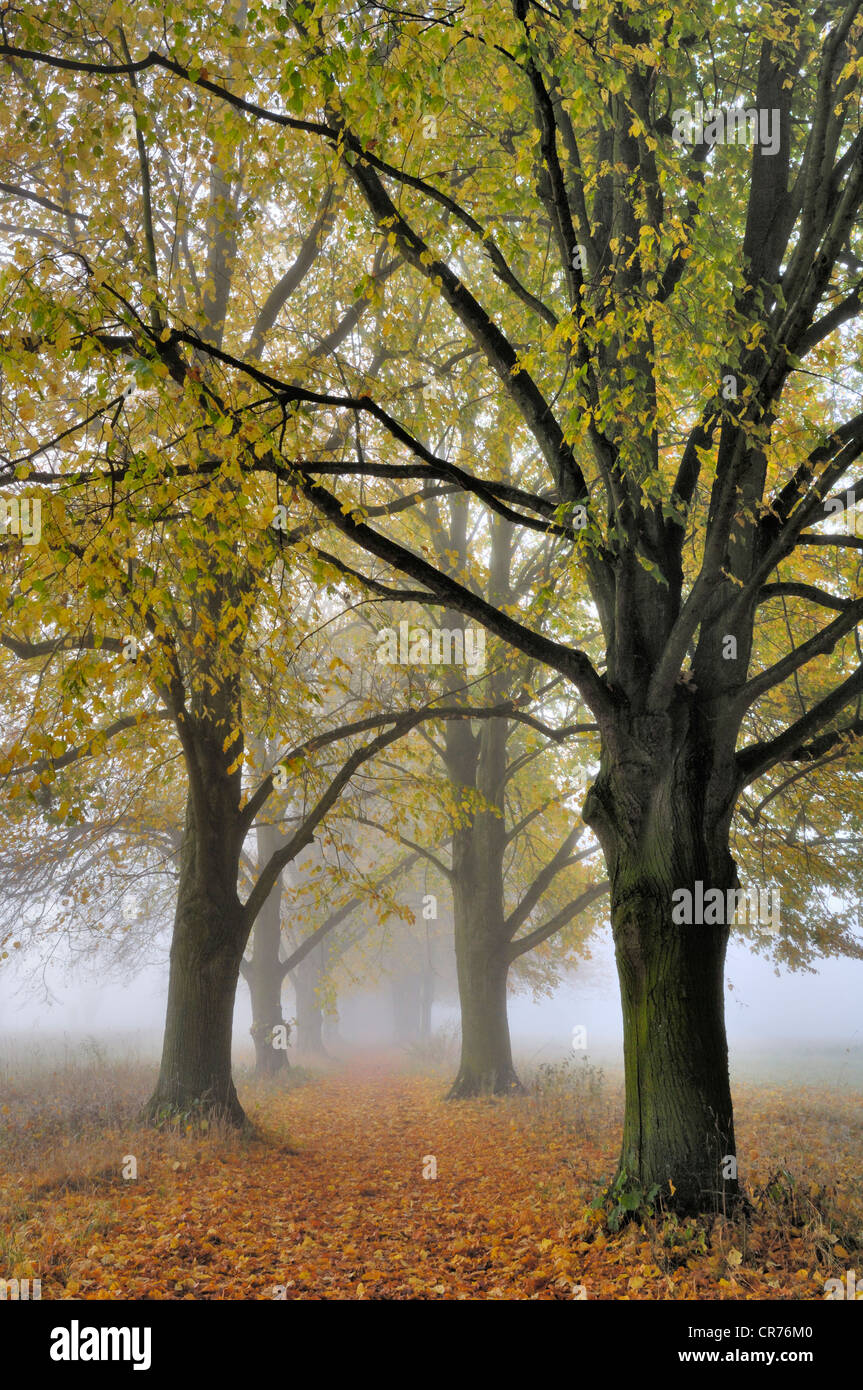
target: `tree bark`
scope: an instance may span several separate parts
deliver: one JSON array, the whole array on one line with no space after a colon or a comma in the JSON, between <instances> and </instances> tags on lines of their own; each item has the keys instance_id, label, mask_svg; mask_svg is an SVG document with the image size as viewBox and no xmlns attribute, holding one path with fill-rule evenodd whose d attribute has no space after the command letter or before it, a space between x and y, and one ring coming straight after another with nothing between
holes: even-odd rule
<instances>
[{"instance_id":1,"label":"tree bark","mask_svg":"<svg viewBox=\"0 0 863 1390\"><path fill-rule=\"evenodd\" d=\"M461 1019L461 1055L458 1073L447 1098L460 1099L489 1094L511 1094L522 1089L513 1065L507 1009L507 980L509 965L509 944L504 911L503 866L506 839L503 818L490 809L477 811L468 826L458 829L453 836L452 873L454 932ZM460 743L461 786L473 781L470 766L472 750L475 769L481 757L486 767L504 753L506 734L505 721L493 721L475 739L467 725L455 724L449 746L451 763Z\"/></svg>"},{"instance_id":2,"label":"tree bark","mask_svg":"<svg viewBox=\"0 0 863 1390\"><path fill-rule=\"evenodd\" d=\"M724 1013L724 961L729 932L726 908L717 924L674 922L674 890L687 889L697 898L696 884L723 892L738 886L736 867L728 850L729 788L724 774L710 770L708 742L678 728L670 718L657 716L654 720L636 720L610 737L599 775L585 802L584 817L602 841L611 880L611 915L623 1010L626 1082L623 1142L613 1196L658 1190L665 1205L684 1212L722 1210L738 1196L733 1119Z\"/></svg>"},{"instance_id":3,"label":"tree bark","mask_svg":"<svg viewBox=\"0 0 863 1390\"><path fill-rule=\"evenodd\" d=\"M241 961L248 937L249 922L238 892L239 866L243 835L240 827L242 718L238 670L229 663L216 687L196 689L187 708L173 689L169 694L176 702L176 727L181 740L188 779L186 813L171 953L165 1030L160 1070L155 1090L144 1109L144 1119L157 1123L168 1116L214 1115L240 1127L246 1120L233 1084L231 1062L233 1011ZM217 591L206 599L218 621L224 595Z\"/></svg>"},{"instance_id":4,"label":"tree bark","mask_svg":"<svg viewBox=\"0 0 863 1390\"><path fill-rule=\"evenodd\" d=\"M144 1118L155 1123L170 1116L215 1115L239 1126L246 1120L232 1081L231 1050L234 1001L247 928L237 890L237 854L232 853L236 836L229 800L221 794L217 775L203 776L199 785L190 787L172 944L165 1029L160 1070L156 1087L144 1110Z\"/></svg>"},{"instance_id":5,"label":"tree bark","mask_svg":"<svg viewBox=\"0 0 863 1390\"><path fill-rule=\"evenodd\" d=\"M453 835L451 879L452 883L455 945L461 1016L462 1043L459 1071L447 1097L452 1100L487 1094L509 1094L523 1090L513 1065L507 1009L507 981L510 943L506 923L504 888L504 863L507 841L504 807L509 721L496 719L484 724L476 735L467 721L448 721L445 738L447 771L458 803L467 789L478 792L484 803ZM492 528L492 557L488 592L493 601L510 602L511 527L497 521ZM466 509L453 507L452 546L466 559ZM486 683L490 698L499 699L506 693L507 675L491 675Z\"/></svg>"},{"instance_id":6,"label":"tree bark","mask_svg":"<svg viewBox=\"0 0 863 1390\"><path fill-rule=\"evenodd\" d=\"M723 973L727 931L705 926L668 927L668 913L642 905L637 933L626 908L614 913L616 955L623 1007L626 1090L624 1133L617 1178L624 1188L631 1183L646 1194L655 1184L674 1207L684 1210L722 1209L737 1193L736 1179L722 1177L729 1156L735 1155L733 1122L723 1004Z\"/></svg>"},{"instance_id":7,"label":"tree bark","mask_svg":"<svg viewBox=\"0 0 863 1390\"><path fill-rule=\"evenodd\" d=\"M283 1017L281 1003L282 976L278 968L279 962L276 954L276 971L272 967L272 960L261 961L244 964L243 973L249 987L253 1021L250 1031L255 1047L255 1077L270 1080L290 1068L286 1047L280 1045L283 1039L287 1042L287 1025Z\"/></svg>"},{"instance_id":8,"label":"tree bark","mask_svg":"<svg viewBox=\"0 0 863 1390\"><path fill-rule=\"evenodd\" d=\"M513 1066L507 1008L507 987L508 959L488 934L481 935L470 929L460 931L456 927L456 949L462 1033L459 1071L446 1098L462 1099L491 1094L511 1094L523 1090Z\"/></svg>"}]
</instances>

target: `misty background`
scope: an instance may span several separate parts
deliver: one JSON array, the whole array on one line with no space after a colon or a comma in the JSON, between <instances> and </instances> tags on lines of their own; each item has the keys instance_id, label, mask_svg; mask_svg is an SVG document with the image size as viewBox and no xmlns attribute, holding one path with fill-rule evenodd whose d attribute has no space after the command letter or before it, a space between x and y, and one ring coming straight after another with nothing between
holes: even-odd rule
<instances>
[{"instance_id":1,"label":"misty background","mask_svg":"<svg viewBox=\"0 0 863 1390\"><path fill-rule=\"evenodd\" d=\"M812 973L780 970L738 938L731 937L726 968L726 1007L732 1074L859 1085L863 1077L863 962L840 957L818 961ZM130 1048L158 1060L167 994L169 932L156 945L164 959L141 970L134 979L106 978L104 963L77 961L61 946L47 965L29 954L7 961L0 975L0 1034L19 1051L53 1049L65 1040L73 1048L86 1038L103 1042L110 1050ZM510 994L509 1011L514 1050L521 1063L537 1064L571 1054L614 1069L622 1066L622 1022L610 928L606 926L591 939L591 958L566 977L552 995L534 1001L528 993ZM391 980L384 976L373 983L358 981L355 991L338 999L338 1041L327 1045L336 1058L345 1058L353 1050L393 1048ZM234 1054L239 1059L252 1052L250 993L242 979L238 987L234 1019ZM434 1003L431 1029L455 1032L458 1027L457 1003ZM585 1027L588 1048L572 1053L573 1028ZM294 1015L293 990L288 983L283 992L283 1014L290 1020Z\"/></svg>"}]
</instances>

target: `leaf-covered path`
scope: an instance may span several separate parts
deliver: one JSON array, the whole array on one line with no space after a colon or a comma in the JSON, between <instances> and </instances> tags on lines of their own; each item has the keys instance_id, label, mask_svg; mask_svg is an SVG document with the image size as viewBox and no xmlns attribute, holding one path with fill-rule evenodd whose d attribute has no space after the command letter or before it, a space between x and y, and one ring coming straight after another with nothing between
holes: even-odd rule
<instances>
[{"instance_id":1,"label":"leaf-covered path","mask_svg":"<svg viewBox=\"0 0 863 1390\"><path fill-rule=\"evenodd\" d=\"M617 1099L605 1089L597 1094L445 1104L441 1079L391 1074L382 1067L355 1067L288 1091L247 1086L241 1094L259 1133L250 1140L153 1137L141 1131L102 1134L100 1171L38 1183L20 1171L11 1182L19 1206L13 1236L21 1270L42 1278L42 1298L471 1298L823 1298L823 1280L847 1266L860 1209L811 1182L761 1192L758 1210L745 1223L660 1221L609 1235L588 1205L614 1167ZM838 1117L849 1162L861 1163L861 1097L830 1095L830 1106L812 1104L808 1136L805 1100L799 1108L796 1140L834 1159ZM754 1089L740 1108L745 1143L761 1145L772 1171L778 1154L788 1159L788 1094ZM118 1174L129 1154L137 1156L138 1179L126 1182Z\"/></svg>"}]
</instances>

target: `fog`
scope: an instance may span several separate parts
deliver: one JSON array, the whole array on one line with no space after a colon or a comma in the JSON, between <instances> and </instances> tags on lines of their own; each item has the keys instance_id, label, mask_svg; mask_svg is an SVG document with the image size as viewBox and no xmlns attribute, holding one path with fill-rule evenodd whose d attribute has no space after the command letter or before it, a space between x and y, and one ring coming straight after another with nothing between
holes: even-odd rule
<instances>
[{"instance_id":1,"label":"fog","mask_svg":"<svg viewBox=\"0 0 863 1390\"><path fill-rule=\"evenodd\" d=\"M741 942L731 940L726 968L726 1002L728 1033L733 1069L768 1075L793 1071L817 1079L842 1081L863 1064L863 1023L859 1006L863 993L863 962L838 957L818 962L813 973L780 971ZM23 1050L63 1038L71 1045L91 1037L117 1047L132 1040L145 1053L157 1054L164 1017L168 975L166 941L164 963L144 969L131 982L100 977L98 968L60 960L46 967L26 957L0 973L0 1034L14 1037ZM574 1027L586 1029L586 1055L610 1066L622 1065L622 1028L610 931L608 927L593 940L591 957L581 976L574 972L550 996L535 1000L525 993L510 994L509 1011L515 1053L523 1063L548 1061L570 1052ZM392 1046L390 982L385 978L372 986L359 982L354 992L339 998L338 1041L330 1049L341 1058L353 1049L380 1049ZM250 1046L251 1011L247 986L240 980L234 1018L234 1054L243 1055ZM432 1029L454 1033L459 1023L455 1002L433 1005ZM294 1015L293 991L286 985L283 1008L286 1019Z\"/></svg>"}]
</instances>

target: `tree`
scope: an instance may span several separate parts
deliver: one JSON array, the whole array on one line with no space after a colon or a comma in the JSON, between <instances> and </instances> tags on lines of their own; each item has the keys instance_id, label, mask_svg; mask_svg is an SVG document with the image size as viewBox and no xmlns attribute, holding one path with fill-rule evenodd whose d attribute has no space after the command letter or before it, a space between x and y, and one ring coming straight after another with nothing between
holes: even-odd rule
<instances>
[{"instance_id":1,"label":"tree","mask_svg":"<svg viewBox=\"0 0 863 1390\"><path fill-rule=\"evenodd\" d=\"M855 130L859 101L860 3L826 3L810 14L794 2L748 17L698 1L679 13L638 2L576 11L559 3L435 7L430 15L304 0L271 28L255 17L268 42L246 72L259 100L247 100L230 73L231 38L222 38L223 63L205 73L189 55L200 15L179 32L171 22L127 61L110 47L76 46L75 71L102 73L105 81L172 79L221 106L251 134L294 131L297 148L330 150L339 195L352 183L351 236L385 237L403 265L382 290L392 323L414 306L414 284L451 325L452 351L476 351L486 365L485 390L504 402L526 466L516 487L477 460L467 468L424 444L380 387L371 388L360 355L339 390L313 390L299 372L263 371L246 353L195 342L195 351L266 393L267 449L245 448L240 469L279 477L350 542L337 563L378 592L397 574L432 602L464 614L569 681L591 711L601 742L600 768L582 810L605 852L624 1016L627 1110L615 1192L631 1203L656 1188L680 1210L709 1208L738 1190L726 1161L735 1151L721 985L729 921L675 922L674 894L705 885L725 905L740 883L730 844L732 820L743 792L777 767L854 751L863 669L852 641L863 612L852 556L861 545L854 523L863 422L847 392L825 393L816 373L857 370L863 139ZM471 591L411 544L393 510L367 515L384 478L394 493L418 480L464 489L521 526L564 539L597 613L602 639L586 641L564 607L554 637L537 630L529 604L513 614ZM63 67L40 20L15 18L0 52L31 72ZM334 456L308 459L294 406L317 418L321 444L332 438L332 411L354 421ZM166 322L165 336L145 330L152 355L165 364L190 333ZM750 108L727 110L740 93L753 93Z\"/></svg>"},{"instance_id":2,"label":"tree","mask_svg":"<svg viewBox=\"0 0 863 1390\"><path fill-rule=\"evenodd\" d=\"M130 76L105 115L106 87L96 91L76 81L35 92L18 62L13 67L17 98L8 109L10 162L31 157L38 131L41 161L10 196L30 209L28 225L17 226L3 275L15 331L3 344L4 511L12 524L4 541L4 646L23 666L22 687L34 690L36 706L18 726L4 764L12 800L47 795L59 772L97 755L140 725L169 727L186 779L162 1062L147 1117L212 1109L239 1125L245 1120L231 1077L231 1028L236 984L248 936L287 863L304 850L358 768L419 722L464 714L443 708L364 713L291 743L279 722L285 708L272 694L289 675L290 652L308 633L285 615L282 593L293 584L318 587L329 601L339 574L311 553L306 524L290 525L276 485L237 470L239 455L261 444L250 394L241 386L237 395L209 357L236 336L254 356L283 331L276 321L293 294L316 292L307 280L325 232L330 197L313 161L296 179L299 212L312 224L257 309L257 292L232 294L247 255L258 255L255 200L267 196L271 184L239 144L239 128L220 126L211 157L187 151L183 114ZM241 852L280 782L296 788L303 812L284 843L270 854L245 899L238 894ZM282 760L256 780L244 775L246 736L278 739ZM322 346L332 354L362 314L353 301L334 328L295 348L313 361ZM20 534L21 503L46 507L39 538ZM294 686L293 729L312 721L316 700ZM346 741L347 751L332 764L307 768L308 757ZM187 343L169 348L168 317L186 325ZM71 169L84 181L84 214L71 201ZM44 198L33 185L47 177L59 198ZM127 52L125 32L112 29L111 42ZM190 210L197 201L205 214L195 229ZM71 142L56 139L56 129L79 132ZM243 23L234 26L241 54Z\"/></svg>"},{"instance_id":3,"label":"tree","mask_svg":"<svg viewBox=\"0 0 863 1390\"><path fill-rule=\"evenodd\" d=\"M476 164L451 181L408 152L401 130L370 148L370 121L330 12L312 5L293 17L316 62L330 140L339 146L372 217L481 350L547 462L553 495L517 499L526 523L566 529L603 626L605 670L570 641L556 644L474 596L380 529L344 517L344 535L573 681L601 728L602 764L582 813L602 844L612 885L612 915L624 1013L627 1101L616 1193L662 1190L680 1209L708 1207L737 1191L725 1160L735 1152L723 1010L722 971L729 927L724 915L692 932L672 920L673 893L701 881L725 901L739 885L728 832L742 790L781 762L808 758L861 732L853 710L863 673L847 640L863 614L863 601L822 567L827 588L804 579L806 546L857 547L857 540L806 529L853 510L855 488L835 494L863 449L863 417L817 402L827 428L797 414L802 436L789 451L789 378L859 311L856 246L863 185L863 145L852 129L858 100L859 5L825 6L813 17L794 4L732 26L700 4L679 15L642 5L575 13L516 0L479 31L471 5L424 24L362 8L383 37L370 63L377 86L396 103L411 73L439 108L456 82L473 95L472 111L456 134ZM797 600L816 630L758 669L756 642L783 597ZM716 107L747 88L754 93L752 150L724 145L725 112L699 127L691 106L706 94ZM825 682L823 659L836 650L824 693L803 690L804 712L760 737L758 701L788 681ZM504 256L495 234L510 217L528 254ZM307 495L336 524L337 499L312 480ZM537 251L546 236L557 272L539 279ZM410 441L432 477L453 473ZM438 234L440 208L448 214L448 238ZM388 97L377 95L375 131ZM488 504L504 500L492 484Z\"/></svg>"},{"instance_id":4,"label":"tree","mask_svg":"<svg viewBox=\"0 0 863 1390\"><path fill-rule=\"evenodd\" d=\"M322 1031L323 1018L318 995L331 957L337 954L333 937L337 930L357 915L386 917L394 907L394 885L409 871L417 855L402 855L391 869L357 863L356 853L345 867L345 840L350 839L351 797L341 799L339 821L348 820L348 835L341 826L338 841L340 863L326 863L324 853L336 830L331 820L324 835L286 866L287 885L278 882L256 923L251 938L251 953L241 961L241 972L248 985L252 1008L252 1034L256 1051L256 1076L274 1077L287 1068L287 1025L282 1015L281 997L284 980L290 975L296 995L296 1046L304 1053L323 1052ZM287 840L284 826L260 825L257 834L269 848L249 875L250 887L260 866Z\"/></svg>"},{"instance_id":5,"label":"tree","mask_svg":"<svg viewBox=\"0 0 863 1390\"><path fill-rule=\"evenodd\" d=\"M507 1005L510 970L524 955L575 920L607 891L608 882L575 881L565 872L599 850L581 825L554 825L553 809L568 798L564 747L596 729L569 718L555 688L532 690L538 674L533 664L496 642L481 662L456 661L449 665L408 665L404 673L408 693L419 684L425 698L438 679L452 701L477 688L491 704L530 697L535 711L547 702L561 722L557 728L533 714L525 721L502 718L473 728L468 721L448 722L438 743L427 730L422 736L435 756L428 774L410 771L420 812L420 828L404 829L404 797L395 797L390 816L395 832L406 844L421 844L429 806L440 805L434 840L451 842L446 861L426 845L419 850L450 884L461 1019L461 1059L449 1096L456 1100L487 1093L504 1094L522 1089L513 1064ZM528 591L538 572L548 580L554 570L554 547L531 547L506 520L493 516L486 532L483 513L473 516L464 495L430 502L416 516L427 520L434 550L444 571L500 607L513 607ZM438 644L446 659L468 652L472 630L463 631L459 612L444 610ZM400 644L424 657L432 644L423 627L412 627L413 608L401 609ZM561 760L548 780L540 772L543 744ZM568 890L549 911L549 891L562 876ZM582 919L577 930L582 941L591 929ZM539 848L535 840L538 827L546 834ZM472 446L480 436L471 430Z\"/></svg>"},{"instance_id":6,"label":"tree","mask_svg":"<svg viewBox=\"0 0 863 1390\"><path fill-rule=\"evenodd\" d=\"M262 1078L273 1078L288 1068L287 1043L287 1025L282 1014L281 997L284 975L279 958L281 939L282 877L280 873L258 916L251 937L252 946L251 957L241 959L240 970L249 988L252 1008L252 1034L255 1050L255 1075ZM275 851L284 846L285 836L275 827L259 823L257 828L258 864L263 867Z\"/></svg>"}]
</instances>

